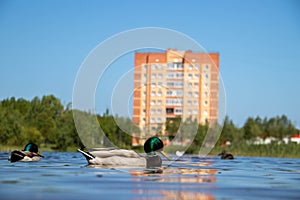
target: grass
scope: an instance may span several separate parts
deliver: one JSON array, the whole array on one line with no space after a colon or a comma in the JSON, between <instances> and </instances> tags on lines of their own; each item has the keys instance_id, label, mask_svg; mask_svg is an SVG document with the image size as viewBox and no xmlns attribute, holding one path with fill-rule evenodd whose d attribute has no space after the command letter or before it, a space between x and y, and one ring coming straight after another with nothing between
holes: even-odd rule
<instances>
[{"instance_id":1,"label":"grass","mask_svg":"<svg viewBox=\"0 0 300 200\"><path fill-rule=\"evenodd\" d=\"M258 145L242 143L241 144L233 145L225 147L216 147L209 153L212 155L216 155L222 151L223 150L225 150L236 156L248 156L267 157L296 158L300 158L300 145L296 144L297 143L281 144L273 143L265 145L261 144L262 145Z\"/></svg>"},{"instance_id":2,"label":"grass","mask_svg":"<svg viewBox=\"0 0 300 200\"><path fill-rule=\"evenodd\" d=\"M0 152L10 152L14 150L20 150L24 149L24 146L8 145L0 145ZM39 151L42 152L62 152L59 150L57 150L53 148L55 146L51 145L43 145L39 146ZM77 146L70 146L69 148L68 146L66 152L76 152L78 148Z\"/></svg>"},{"instance_id":3,"label":"grass","mask_svg":"<svg viewBox=\"0 0 300 200\"><path fill-rule=\"evenodd\" d=\"M223 150L227 151L235 156L248 156L267 157L271 157L294 158L300 158L300 145L295 143L283 144L279 144L273 143L265 145L259 145L247 144L243 142L237 144L224 147L217 147L217 146L213 148L209 155L215 155L219 154ZM0 152L9 152L16 149L23 149L25 146L4 145L0 145ZM39 152L60 152L60 150L53 149L54 145L39 145ZM70 146L72 147L67 147L66 152L76 152L78 147L76 146ZM143 152L143 147L135 147L132 149L138 152ZM178 150L184 150L180 147L172 147ZM171 150L170 147L165 149L166 151ZM198 151L195 151L194 154L198 154Z\"/></svg>"}]
</instances>

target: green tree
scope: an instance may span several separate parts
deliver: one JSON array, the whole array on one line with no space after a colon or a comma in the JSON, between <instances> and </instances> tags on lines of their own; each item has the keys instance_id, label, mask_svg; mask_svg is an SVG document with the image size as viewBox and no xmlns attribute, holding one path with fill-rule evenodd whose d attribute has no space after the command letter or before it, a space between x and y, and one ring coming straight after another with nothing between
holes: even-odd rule
<instances>
[{"instance_id":1,"label":"green tree","mask_svg":"<svg viewBox=\"0 0 300 200\"><path fill-rule=\"evenodd\" d=\"M258 124L257 123L252 117L249 117L243 127L243 138L247 140L255 138L257 136L261 135L263 131L261 128L262 127Z\"/></svg>"},{"instance_id":2,"label":"green tree","mask_svg":"<svg viewBox=\"0 0 300 200\"><path fill-rule=\"evenodd\" d=\"M172 140L175 136L179 129L179 128L181 121L181 117L177 116L176 118L167 118L166 123L166 127L165 129L168 135L170 140Z\"/></svg>"}]
</instances>

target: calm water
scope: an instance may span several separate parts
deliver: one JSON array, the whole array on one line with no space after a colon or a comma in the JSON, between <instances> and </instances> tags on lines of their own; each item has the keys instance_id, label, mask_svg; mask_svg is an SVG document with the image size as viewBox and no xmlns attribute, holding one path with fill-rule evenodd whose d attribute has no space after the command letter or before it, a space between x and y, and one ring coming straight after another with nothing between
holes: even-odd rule
<instances>
[{"instance_id":1,"label":"calm water","mask_svg":"<svg viewBox=\"0 0 300 200\"><path fill-rule=\"evenodd\" d=\"M269 158L247 157L238 157L234 160L221 160L216 157L201 159L195 156L184 156L178 161L174 163L160 174L145 174L143 169L120 169L94 168L86 166L86 161L80 153L49 153L43 152L45 158L36 163L10 163L7 161L8 153L1 152L0 157L0 198L4 200L7 199L16 199L20 200L25 199L90 199L194 199L255 199L259 198L264 199L300 199L300 159L285 159Z\"/></svg>"}]
</instances>

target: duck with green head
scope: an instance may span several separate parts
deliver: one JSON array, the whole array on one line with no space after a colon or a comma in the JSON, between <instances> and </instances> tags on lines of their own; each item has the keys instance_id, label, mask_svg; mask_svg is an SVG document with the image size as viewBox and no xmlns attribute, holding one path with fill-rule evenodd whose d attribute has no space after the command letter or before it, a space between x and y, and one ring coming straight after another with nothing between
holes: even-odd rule
<instances>
[{"instance_id":1,"label":"duck with green head","mask_svg":"<svg viewBox=\"0 0 300 200\"><path fill-rule=\"evenodd\" d=\"M36 144L32 143L28 143L25 147L24 150L15 150L11 152L9 158L7 159L11 162L24 161L22 162L39 161L41 157L45 157L38 151L38 147Z\"/></svg>"},{"instance_id":2,"label":"duck with green head","mask_svg":"<svg viewBox=\"0 0 300 200\"><path fill-rule=\"evenodd\" d=\"M142 156L136 153L135 151L131 150L119 149L99 148L94 151L89 152L78 149L78 151L82 153L85 157L90 165L97 165L106 166L113 167L111 166L139 167L154 168L162 166L162 161L159 155L156 154L156 152L160 152L163 155L168 159L170 158L163 151L164 146L162 141L157 137L148 138L144 144L144 149L146 153L146 156Z\"/></svg>"}]
</instances>

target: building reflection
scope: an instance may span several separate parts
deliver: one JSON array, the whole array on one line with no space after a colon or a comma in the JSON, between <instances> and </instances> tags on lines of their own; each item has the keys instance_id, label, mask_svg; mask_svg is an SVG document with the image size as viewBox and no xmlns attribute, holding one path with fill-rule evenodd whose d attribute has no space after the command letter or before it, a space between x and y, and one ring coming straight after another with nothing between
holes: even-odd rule
<instances>
[{"instance_id":1,"label":"building reflection","mask_svg":"<svg viewBox=\"0 0 300 200\"><path fill-rule=\"evenodd\" d=\"M205 183L215 183L217 170L213 169L174 168L168 168L163 170L152 170L137 170L129 171L132 177L132 181L141 183L141 187L133 191L133 193L140 194L144 194L148 197L143 197L139 199L167 199L190 200L190 199L197 200L202 199L206 200L210 200L215 199L213 195L208 191L214 188L213 185L207 184ZM147 188L147 189L142 186L144 182L168 183L175 187L168 187L171 185L157 185L153 188ZM203 191L202 185L203 183L205 186Z\"/></svg>"},{"instance_id":2,"label":"building reflection","mask_svg":"<svg viewBox=\"0 0 300 200\"><path fill-rule=\"evenodd\" d=\"M162 196L163 194L163 199L183 200L213 200L215 199L213 195L209 194L201 193L192 192L180 191L161 191Z\"/></svg>"}]
</instances>

